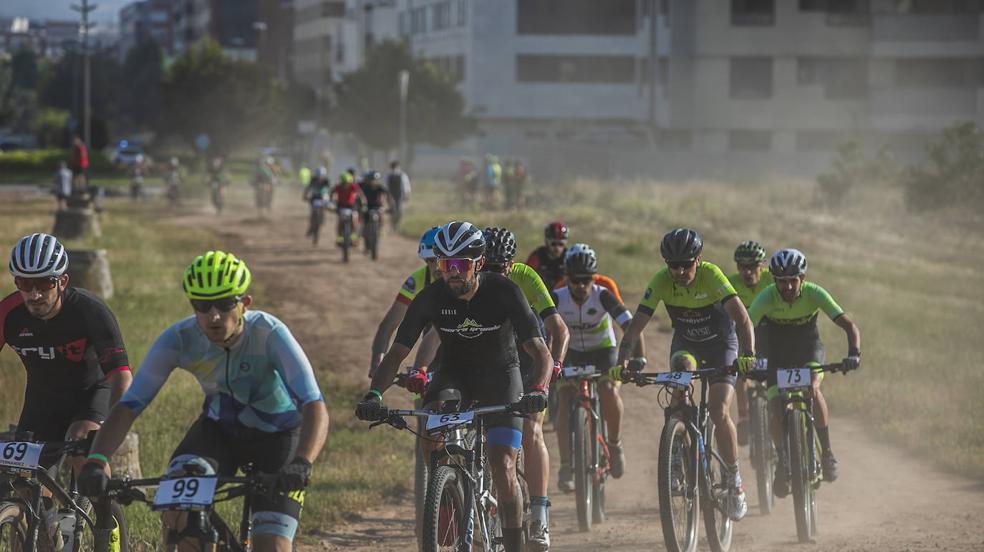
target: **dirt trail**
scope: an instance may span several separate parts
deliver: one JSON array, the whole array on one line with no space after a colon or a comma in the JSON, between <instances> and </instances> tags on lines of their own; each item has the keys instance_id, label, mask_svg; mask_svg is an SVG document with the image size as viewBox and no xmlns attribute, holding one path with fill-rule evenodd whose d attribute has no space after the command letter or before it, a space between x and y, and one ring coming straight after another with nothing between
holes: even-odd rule
<instances>
[{"instance_id":1,"label":"dirt trail","mask_svg":"<svg viewBox=\"0 0 984 552\"><path fill-rule=\"evenodd\" d=\"M348 266L342 266L338 250L328 242L315 251L303 237L307 217L303 206L299 203L278 213L271 221L227 215L216 221L215 228L237 243L236 253L247 259L265 290L262 297L276 299L276 314L287 322L312 357L331 355L331 371L350 381L363 381L373 331L406 275L418 266L415 242L389 235L383 240L379 263L374 263L358 254ZM835 418L832 427L832 439L842 465L840 481L819 489L820 535L811 551L863 551L984 550L984 484L969 479L943 474L925 462L913 459L901 449L875 444L857 422ZM572 495L552 493L552 549L562 551L620 550L625 552L662 550L655 484L656 453L663 415L655 402L654 388L629 387L623 390L626 414L624 433L628 459L626 476L607 485L609 520L589 534L578 533ZM322 543L300 549L371 551L414 551L412 503L406 498L392 505L354 517L349 523L323 531ZM743 463L751 513L735 529L733 550L777 551L787 549L796 542L791 497L779 502L772 516L758 516L753 473L746 458ZM652 359L665 358L668 336L654 331L650 336ZM554 432L546 435L553 452L556 442ZM202 216L194 216L197 223L205 222ZM856 377L867 377L863 370Z\"/></svg>"}]
</instances>

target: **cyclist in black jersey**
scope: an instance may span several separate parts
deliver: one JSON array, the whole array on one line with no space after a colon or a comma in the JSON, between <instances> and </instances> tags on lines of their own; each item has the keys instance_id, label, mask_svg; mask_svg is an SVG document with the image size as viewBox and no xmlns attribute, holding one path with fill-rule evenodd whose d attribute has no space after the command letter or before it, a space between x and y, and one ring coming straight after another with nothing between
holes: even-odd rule
<instances>
[{"instance_id":1,"label":"cyclist in black jersey","mask_svg":"<svg viewBox=\"0 0 984 552\"><path fill-rule=\"evenodd\" d=\"M9 265L17 290L0 302L0 349L5 343L18 354L27 372L27 383L18 430L33 432L34 440L49 441L84 438L89 431L98 430L112 404L116 403L129 386L132 379L126 351L116 319L106 304L88 291L68 286L68 254L54 236L38 233L23 237L12 250ZM42 456L42 465L49 467L57 461L58 457ZM69 460L77 471L82 462L73 458Z\"/></svg>"},{"instance_id":2,"label":"cyclist in black jersey","mask_svg":"<svg viewBox=\"0 0 984 552\"><path fill-rule=\"evenodd\" d=\"M538 413L546 407L546 386L551 373L552 359L538 328L535 316L519 288L504 276L480 272L484 261L485 240L481 230L468 223L455 221L444 226L437 236L436 247L442 279L423 290L412 302L393 343L374 376L371 388L355 410L362 420L379 420L387 414L381 400L382 394L391 384L401 364L427 324L436 326L441 340L441 369L428 387L424 403L436 402L448 388L459 390L463 402L489 405L517 403L524 413ZM517 454L522 438L522 418L514 415L499 415L488 419L489 457L503 521L503 539L506 552L520 552L523 546L522 521L523 504L519 496L515 471ZM536 377L530 391L523 394L516 344L517 339L534 359Z\"/></svg>"},{"instance_id":3,"label":"cyclist in black jersey","mask_svg":"<svg viewBox=\"0 0 984 552\"><path fill-rule=\"evenodd\" d=\"M564 262L569 231L568 227L563 222L555 221L546 225L544 229L545 243L532 252L527 259L526 263L537 271L546 285L548 290L552 290L564 275Z\"/></svg>"}]
</instances>

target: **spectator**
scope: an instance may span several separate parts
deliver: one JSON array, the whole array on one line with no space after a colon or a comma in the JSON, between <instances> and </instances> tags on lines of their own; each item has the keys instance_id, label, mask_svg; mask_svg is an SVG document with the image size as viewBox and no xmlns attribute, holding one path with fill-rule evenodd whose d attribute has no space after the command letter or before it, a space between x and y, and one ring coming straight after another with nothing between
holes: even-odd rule
<instances>
[{"instance_id":1,"label":"spectator","mask_svg":"<svg viewBox=\"0 0 984 552\"><path fill-rule=\"evenodd\" d=\"M401 170L399 161L395 160L390 163L391 170L387 177L387 187L390 195L393 200L391 209L392 213L391 219L394 230L398 228L402 213L402 203L409 198L411 190L410 180L407 174Z\"/></svg>"},{"instance_id":2,"label":"spectator","mask_svg":"<svg viewBox=\"0 0 984 552\"><path fill-rule=\"evenodd\" d=\"M76 135L74 138L72 148L72 155L70 168L73 175L73 185L78 186L88 187L88 181L87 170L89 166L89 162L87 149L80 137Z\"/></svg>"},{"instance_id":3,"label":"spectator","mask_svg":"<svg viewBox=\"0 0 984 552\"><path fill-rule=\"evenodd\" d=\"M61 161L59 169L56 173L52 189L52 192L56 199L57 203L57 210L61 211L65 209L67 204L67 199L71 196L73 187L73 175L65 161Z\"/></svg>"}]
</instances>

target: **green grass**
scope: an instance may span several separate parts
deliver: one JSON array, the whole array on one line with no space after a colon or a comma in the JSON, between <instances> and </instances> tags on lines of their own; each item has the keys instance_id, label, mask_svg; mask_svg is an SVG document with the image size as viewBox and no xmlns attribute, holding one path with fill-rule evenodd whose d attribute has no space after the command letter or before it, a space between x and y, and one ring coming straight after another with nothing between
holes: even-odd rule
<instances>
[{"instance_id":1,"label":"green grass","mask_svg":"<svg viewBox=\"0 0 984 552\"><path fill-rule=\"evenodd\" d=\"M827 288L859 325L862 334L863 366L859 373L826 380L827 396L835 415L850 415L865 424L877 436L928 457L948 469L984 480L984 428L975 413L984 400L984 372L978 364L984 350L979 322L984 315L980 270L984 265L984 227L979 216L958 210L913 216L905 212L900 190L881 187L858 188L839 211L828 211L814 206L812 182L778 181L734 184L707 182L667 183L647 182L603 183L579 181L561 187L541 186L529 209L509 212L460 207L448 183L418 182L404 228L408 236L417 237L427 227L457 218L483 225L506 226L518 234L521 260L542 242L542 226L559 217L571 227L571 242L586 241L598 251L601 272L615 276L629 304L635 304L648 278L662 266L658 246L663 234L674 227L689 226L698 229L705 239L705 259L720 265L728 273L735 271L732 250L741 240L758 239L771 251L781 247L798 247L806 253L810 262L809 278ZM830 321L819 321L830 362L846 354L846 338Z\"/></svg>"}]
</instances>

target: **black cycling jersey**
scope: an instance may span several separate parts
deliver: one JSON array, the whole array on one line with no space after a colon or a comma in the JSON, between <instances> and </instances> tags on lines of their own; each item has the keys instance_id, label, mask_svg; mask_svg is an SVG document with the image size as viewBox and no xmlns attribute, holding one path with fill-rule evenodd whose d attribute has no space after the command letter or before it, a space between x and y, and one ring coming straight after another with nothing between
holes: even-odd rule
<instances>
[{"instance_id":1,"label":"black cycling jersey","mask_svg":"<svg viewBox=\"0 0 984 552\"><path fill-rule=\"evenodd\" d=\"M363 193L366 197L367 201L367 209L379 209L383 207L383 197L389 195L388 190L383 186L381 184L377 185L363 184L362 189Z\"/></svg>"},{"instance_id":2,"label":"black cycling jersey","mask_svg":"<svg viewBox=\"0 0 984 552\"><path fill-rule=\"evenodd\" d=\"M20 356L27 372L27 387L29 391L33 388L54 392L80 392L103 382L111 372L129 369L129 363L117 320L108 307L96 296L85 290L69 287L64 292L62 310L51 320L42 320L29 313L18 291L0 301L0 348L7 343Z\"/></svg>"},{"instance_id":3,"label":"black cycling jersey","mask_svg":"<svg viewBox=\"0 0 984 552\"><path fill-rule=\"evenodd\" d=\"M532 252L528 258L526 264L534 268L540 276L548 290L552 290L565 274L564 256L563 254L555 258L551 258L548 253L548 249L546 245L542 245Z\"/></svg>"}]
</instances>

